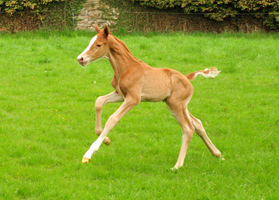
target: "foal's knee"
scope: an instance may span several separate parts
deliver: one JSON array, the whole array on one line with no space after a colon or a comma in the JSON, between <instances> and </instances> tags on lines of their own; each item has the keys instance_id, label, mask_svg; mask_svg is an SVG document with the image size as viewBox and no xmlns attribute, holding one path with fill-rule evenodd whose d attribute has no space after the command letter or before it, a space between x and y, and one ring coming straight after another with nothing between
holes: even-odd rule
<instances>
[{"instance_id":1,"label":"foal's knee","mask_svg":"<svg viewBox=\"0 0 279 200\"><path fill-rule=\"evenodd\" d=\"M104 104L104 99L103 101L102 97L98 97L95 102L95 109L96 111L100 111L102 108Z\"/></svg>"}]
</instances>

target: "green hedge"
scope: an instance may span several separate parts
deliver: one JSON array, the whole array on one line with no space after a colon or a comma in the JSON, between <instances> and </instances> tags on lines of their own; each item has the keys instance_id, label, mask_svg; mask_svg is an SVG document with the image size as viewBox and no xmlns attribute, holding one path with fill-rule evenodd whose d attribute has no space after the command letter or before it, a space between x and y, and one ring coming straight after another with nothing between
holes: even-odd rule
<instances>
[{"instance_id":1,"label":"green hedge","mask_svg":"<svg viewBox=\"0 0 279 200\"><path fill-rule=\"evenodd\" d=\"M20 11L32 11L35 13L41 12L46 10L60 8L61 3L63 3L63 5L71 6L72 7L76 6L80 6L84 0L0 0L0 11L12 15L17 12Z\"/></svg>"},{"instance_id":2,"label":"green hedge","mask_svg":"<svg viewBox=\"0 0 279 200\"><path fill-rule=\"evenodd\" d=\"M133 2L138 2L142 5L148 7L152 7L160 9L177 8L183 8L185 13L204 13L205 16L218 21L222 21L226 18L231 18L237 15L251 15L256 18L262 18L264 21L264 23L268 29L273 30L279 29L279 0L130 0Z\"/></svg>"},{"instance_id":3,"label":"green hedge","mask_svg":"<svg viewBox=\"0 0 279 200\"><path fill-rule=\"evenodd\" d=\"M67 27L72 27L72 14L71 10L75 9L76 14L82 7L83 0L0 0L0 16L1 14L0 23L1 26L8 30L21 30L26 28L17 28L23 26L22 23L28 23L29 29L34 29L43 27L50 28L56 27L61 29L62 26Z\"/></svg>"}]
</instances>

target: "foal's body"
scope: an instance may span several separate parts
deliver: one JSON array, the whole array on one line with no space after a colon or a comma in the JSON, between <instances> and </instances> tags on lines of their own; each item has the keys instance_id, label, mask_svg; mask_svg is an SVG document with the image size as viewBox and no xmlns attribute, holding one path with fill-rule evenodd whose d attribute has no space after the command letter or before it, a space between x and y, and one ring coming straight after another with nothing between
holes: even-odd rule
<instances>
[{"instance_id":1,"label":"foal's body","mask_svg":"<svg viewBox=\"0 0 279 200\"><path fill-rule=\"evenodd\" d=\"M115 91L107 95L98 98L95 103L96 113L96 125L95 130L99 137L91 146L84 156L82 162L85 163L90 161L92 154L98 150L102 142L109 144L110 140L106 137L109 132L117 123L129 110L142 101L153 102L162 101L166 102L167 106L171 113L177 120L181 127L183 135L182 140L182 145L178 159L175 168L178 168L182 166L186 155L187 149L194 132L198 133L214 156L220 157L221 153L213 144L208 137L200 121L191 115L187 108L187 106L193 94L193 87L189 80L194 79L199 73L206 77L215 77L219 72L214 68L192 73L186 76L175 70L164 68L153 68L141 61L135 58L130 52L124 43L111 35L107 26L102 30L95 24L95 28L98 34L93 38L85 51L78 56L78 60L83 66L97 59L102 57L109 60L114 71L114 76L111 83ZM103 130L101 123L101 111L103 106L107 103L122 102L123 103L114 114L110 116Z\"/></svg>"}]
</instances>

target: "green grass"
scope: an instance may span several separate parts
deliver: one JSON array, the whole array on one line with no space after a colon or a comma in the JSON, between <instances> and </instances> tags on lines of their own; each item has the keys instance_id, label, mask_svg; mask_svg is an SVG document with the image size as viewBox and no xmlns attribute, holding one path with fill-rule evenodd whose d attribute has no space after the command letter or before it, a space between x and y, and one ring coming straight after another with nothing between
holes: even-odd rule
<instances>
[{"instance_id":1,"label":"green grass","mask_svg":"<svg viewBox=\"0 0 279 200\"><path fill-rule=\"evenodd\" d=\"M175 69L185 74L198 70L214 66L223 71L214 79L207 79L200 77L193 81L195 92L189 106L190 112L202 121L209 136L218 149L222 152L226 160L222 161L213 157L199 137L194 135L188 151L184 166L177 172L170 171L177 159L181 142L181 130L175 119L171 116L164 103L142 103L131 110L109 134L112 142L109 147L103 145L88 164L81 164L82 157L97 136L94 132L95 124L94 103L97 97L113 91L110 83L113 73L108 61L99 60L83 68L76 61L76 56L85 49L93 34L85 32L30 32L32 33L0 34L0 193L0 199L143 199L279 199L279 175L278 171L279 161L278 148L279 134L279 34L255 34L249 35L228 33L220 34L193 33L189 34L178 33L172 34L125 35L120 37L127 45L135 56L154 67L166 67ZM107 104L103 111L103 125L107 119L121 104Z\"/></svg>"}]
</instances>

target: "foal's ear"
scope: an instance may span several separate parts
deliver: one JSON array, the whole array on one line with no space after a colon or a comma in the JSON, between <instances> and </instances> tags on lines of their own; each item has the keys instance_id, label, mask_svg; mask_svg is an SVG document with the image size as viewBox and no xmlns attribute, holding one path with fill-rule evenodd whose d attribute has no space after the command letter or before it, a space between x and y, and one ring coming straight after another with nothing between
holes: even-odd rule
<instances>
[{"instance_id":1,"label":"foal's ear","mask_svg":"<svg viewBox=\"0 0 279 200\"><path fill-rule=\"evenodd\" d=\"M101 30L98 26L96 22L95 25L95 29L98 34Z\"/></svg>"},{"instance_id":2,"label":"foal's ear","mask_svg":"<svg viewBox=\"0 0 279 200\"><path fill-rule=\"evenodd\" d=\"M104 37L108 37L108 36L110 33L109 29L106 23L105 26L103 30L104 32Z\"/></svg>"}]
</instances>

